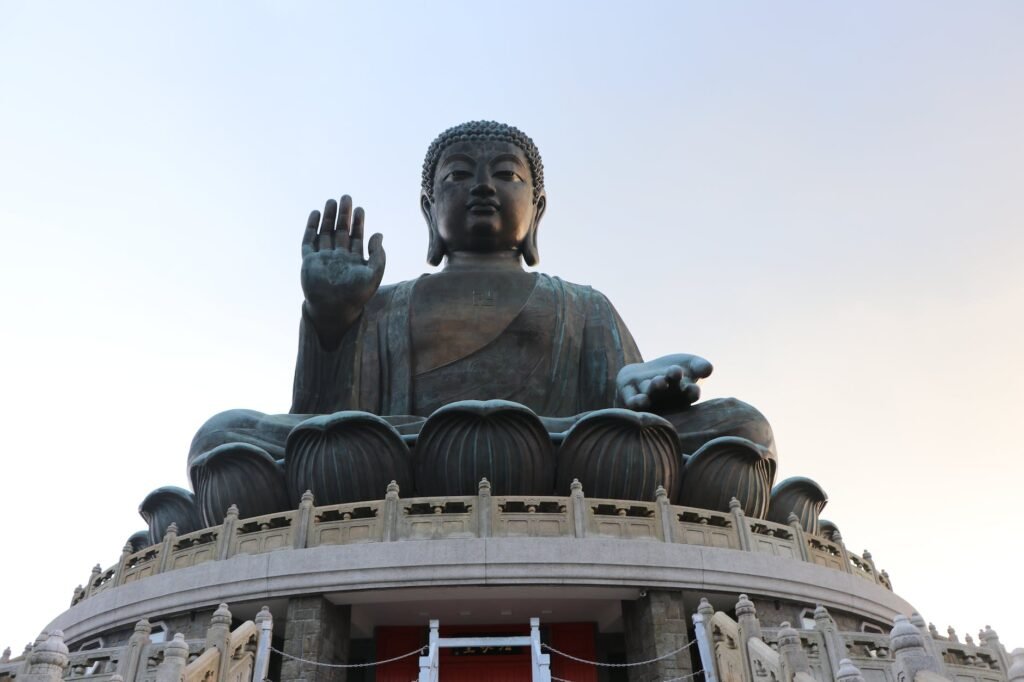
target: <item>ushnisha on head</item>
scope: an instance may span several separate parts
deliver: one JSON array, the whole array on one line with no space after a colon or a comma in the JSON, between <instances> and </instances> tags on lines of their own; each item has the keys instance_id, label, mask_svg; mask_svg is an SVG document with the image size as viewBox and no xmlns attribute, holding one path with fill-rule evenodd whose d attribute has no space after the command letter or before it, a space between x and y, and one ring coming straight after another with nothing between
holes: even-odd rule
<instances>
[{"instance_id":1,"label":"ushnisha on head","mask_svg":"<svg viewBox=\"0 0 1024 682\"><path fill-rule=\"evenodd\" d=\"M428 224L430 236L427 261L438 266L444 257L463 252L482 254L515 252L521 256L527 265L535 265L539 260L537 245L537 228L546 206L542 161L537 147L527 135L512 126L490 121L473 121L450 128L439 135L428 148L422 171L421 208Z\"/></svg>"}]
</instances>

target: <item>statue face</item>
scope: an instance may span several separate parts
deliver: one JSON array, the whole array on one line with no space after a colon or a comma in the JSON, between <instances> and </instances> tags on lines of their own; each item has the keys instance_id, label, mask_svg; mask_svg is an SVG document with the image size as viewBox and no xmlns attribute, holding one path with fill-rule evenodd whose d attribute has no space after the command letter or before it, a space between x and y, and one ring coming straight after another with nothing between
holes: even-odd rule
<instances>
[{"instance_id":1,"label":"statue face","mask_svg":"<svg viewBox=\"0 0 1024 682\"><path fill-rule=\"evenodd\" d=\"M533 183L526 157L515 144L499 141L455 142L443 151L434 178L434 200L432 204L423 196L423 209L432 227L443 241L447 253L462 251L485 253L520 249L542 215L545 201L542 195L535 204L533 197Z\"/></svg>"}]
</instances>

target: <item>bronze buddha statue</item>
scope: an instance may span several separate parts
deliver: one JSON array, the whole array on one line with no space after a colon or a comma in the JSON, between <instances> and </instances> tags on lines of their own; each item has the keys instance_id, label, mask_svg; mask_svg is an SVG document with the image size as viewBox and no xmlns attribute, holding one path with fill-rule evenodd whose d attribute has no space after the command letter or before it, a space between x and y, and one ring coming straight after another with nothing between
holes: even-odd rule
<instances>
[{"instance_id":1,"label":"bronze buddha statue","mask_svg":"<svg viewBox=\"0 0 1024 682\"><path fill-rule=\"evenodd\" d=\"M291 413L281 416L236 409L213 416L196 434L189 455L189 470L206 522L219 523L226 505L234 502L249 516L296 505L303 489L314 489L320 504L381 496L388 480L399 480L404 495L471 494L481 474L504 494L565 494L566 481L580 478L589 494L649 500L656 485L664 485L676 503L727 509L730 497L738 496L752 515L764 517L775 468L775 448L770 425L756 409L732 398L699 402L698 381L711 374L711 363L694 355L676 354L644 362L631 335L608 299L596 290L523 268L538 264L538 229L547 204L542 162L534 142L517 128L492 122L470 122L446 130L430 145L423 168L420 204L429 229L428 262L441 270L409 281L381 286L386 261L380 233L370 237L364 259L364 212L347 195L310 214L302 242L303 303Z\"/></svg>"}]
</instances>

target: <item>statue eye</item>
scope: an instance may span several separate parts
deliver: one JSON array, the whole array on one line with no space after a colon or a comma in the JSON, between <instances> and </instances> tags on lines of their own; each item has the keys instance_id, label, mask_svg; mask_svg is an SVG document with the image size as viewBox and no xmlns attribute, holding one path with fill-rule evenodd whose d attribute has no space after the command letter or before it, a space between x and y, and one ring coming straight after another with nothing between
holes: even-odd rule
<instances>
[{"instance_id":1,"label":"statue eye","mask_svg":"<svg viewBox=\"0 0 1024 682\"><path fill-rule=\"evenodd\" d=\"M450 172L444 177L444 181L449 181L458 182L468 179L473 176L469 171L456 169Z\"/></svg>"},{"instance_id":2,"label":"statue eye","mask_svg":"<svg viewBox=\"0 0 1024 682\"><path fill-rule=\"evenodd\" d=\"M494 173L495 177L501 180L508 181L522 181L522 178L515 172L511 170L499 170Z\"/></svg>"}]
</instances>

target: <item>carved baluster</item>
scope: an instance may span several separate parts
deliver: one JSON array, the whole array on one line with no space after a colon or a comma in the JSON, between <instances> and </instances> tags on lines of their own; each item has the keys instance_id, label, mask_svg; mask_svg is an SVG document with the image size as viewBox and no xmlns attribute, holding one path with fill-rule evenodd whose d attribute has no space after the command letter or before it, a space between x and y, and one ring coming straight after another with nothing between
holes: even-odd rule
<instances>
[{"instance_id":1,"label":"carved baluster","mask_svg":"<svg viewBox=\"0 0 1024 682\"><path fill-rule=\"evenodd\" d=\"M904 616L895 616L894 621L894 626L890 634L890 645L895 661L895 670L897 679L908 680L914 680L919 671L929 671L940 676L944 676L945 672L941 661L932 656L925 648L924 637L912 623Z\"/></svg>"},{"instance_id":2,"label":"carved baluster","mask_svg":"<svg viewBox=\"0 0 1024 682\"><path fill-rule=\"evenodd\" d=\"M951 625L947 627L947 634L949 642L959 643L959 639L956 632L954 628Z\"/></svg>"},{"instance_id":3,"label":"carved baluster","mask_svg":"<svg viewBox=\"0 0 1024 682\"><path fill-rule=\"evenodd\" d=\"M253 667L253 682L261 682L268 678L271 651L273 628L273 617L267 606L263 606L254 621L259 629L257 645Z\"/></svg>"},{"instance_id":4,"label":"carved baluster","mask_svg":"<svg viewBox=\"0 0 1024 682\"><path fill-rule=\"evenodd\" d=\"M168 527L163 539L159 553L159 559L155 568L155 573L162 573L170 568L174 547L178 533L178 528L177 524L172 522Z\"/></svg>"},{"instance_id":5,"label":"carved baluster","mask_svg":"<svg viewBox=\"0 0 1024 682\"><path fill-rule=\"evenodd\" d=\"M795 513L791 512L788 516L787 520L789 525L792 529L794 540L797 546L800 556L803 561L810 562L810 557L809 550L806 536L802 525L799 518Z\"/></svg>"},{"instance_id":6,"label":"carved baluster","mask_svg":"<svg viewBox=\"0 0 1024 682\"><path fill-rule=\"evenodd\" d=\"M85 588L85 598L93 595L97 587L96 584L97 580L102 572L102 568L100 564L96 564L92 569L91 573Z\"/></svg>"},{"instance_id":7,"label":"carved baluster","mask_svg":"<svg viewBox=\"0 0 1024 682\"><path fill-rule=\"evenodd\" d=\"M942 657L937 645L929 631L929 627L921 615L915 611L910 618L910 623L916 627L921 634L924 646L927 652L934 658L941 661Z\"/></svg>"},{"instance_id":8,"label":"carved baluster","mask_svg":"<svg viewBox=\"0 0 1024 682\"><path fill-rule=\"evenodd\" d=\"M189 651L188 645L185 641L183 633L176 633L171 641L166 646L164 650L164 659L157 668L155 682L181 682L186 668Z\"/></svg>"},{"instance_id":9,"label":"carved baluster","mask_svg":"<svg viewBox=\"0 0 1024 682\"><path fill-rule=\"evenodd\" d=\"M10 647L6 647L3 652L0 656L0 663L4 664L9 663L11 656L11 651Z\"/></svg>"},{"instance_id":10,"label":"carved baluster","mask_svg":"<svg viewBox=\"0 0 1024 682\"><path fill-rule=\"evenodd\" d=\"M695 635L698 641L698 647L704 672L705 682L718 682L720 676L716 667L717 663L714 652L714 640L712 630L712 618L714 614L714 609L706 598L701 598L697 611L692 617L695 629Z\"/></svg>"},{"instance_id":11,"label":"carved baluster","mask_svg":"<svg viewBox=\"0 0 1024 682\"><path fill-rule=\"evenodd\" d=\"M814 610L815 629L820 632L824 641L829 668L837 678L843 661L847 655L847 648L843 640L840 636L835 622L825 607L819 604Z\"/></svg>"},{"instance_id":12,"label":"carved baluster","mask_svg":"<svg viewBox=\"0 0 1024 682\"><path fill-rule=\"evenodd\" d=\"M298 509L297 522L293 530L294 535L293 540L293 549L301 549L307 547L309 542L313 520L314 496L310 490L306 490L301 497Z\"/></svg>"},{"instance_id":13,"label":"carved baluster","mask_svg":"<svg viewBox=\"0 0 1024 682\"><path fill-rule=\"evenodd\" d=\"M127 542L123 548L122 553L118 562L116 570L113 577L113 585L116 586L123 584L124 577L129 556L135 552L130 542Z\"/></svg>"},{"instance_id":14,"label":"carved baluster","mask_svg":"<svg viewBox=\"0 0 1024 682\"><path fill-rule=\"evenodd\" d=\"M478 537L486 538L492 536L492 509L491 486L487 478L482 478L478 487L477 515L478 521Z\"/></svg>"},{"instance_id":15,"label":"carved baluster","mask_svg":"<svg viewBox=\"0 0 1024 682\"><path fill-rule=\"evenodd\" d=\"M657 514L660 518L660 527L663 541L668 542L674 542L673 517L671 506L667 492L664 487L659 485L656 491Z\"/></svg>"},{"instance_id":16,"label":"carved baluster","mask_svg":"<svg viewBox=\"0 0 1024 682\"><path fill-rule=\"evenodd\" d=\"M43 637L43 633L37 640L37 644L27 658L27 665L23 675L19 674L18 679L22 682L61 682L69 661L69 651L64 642L63 632L59 630L54 630Z\"/></svg>"},{"instance_id":17,"label":"carved baluster","mask_svg":"<svg viewBox=\"0 0 1024 682\"><path fill-rule=\"evenodd\" d=\"M233 504L228 507L223 523L220 528L218 536L217 555L217 560L224 560L230 557L233 543L235 537L239 512L238 507Z\"/></svg>"},{"instance_id":18,"label":"carved baluster","mask_svg":"<svg viewBox=\"0 0 1024 682\"><path fill-rule=\"evenodd\" d=\"M588 509L587 511L582 485L578 479L573 479L570 488L570 494L572 506L574 530L574 537L581 538L586 536L587 521Z\"/></svg>"},{"instance_id":19,"label":"carved baluster","mask_svg":"<svg viewBox=\"0 0 1024 682\"><path fill-rule=\"evenodd\" d=\"M998 635L988 624L983 630L979 631L979 636L980 644L992 651L995 658L1000 664L1001 669L1004 671L1008 670L1010 666L1010 662L1005 649L1000 642Z\"/></svg>"},{"instance_id":20,"label":"carved baluster","mask_svg":"<svg viewBox=\"0 0 1024 682\"><path fill-rule=\"evenodd\" d=\"M843 570L848 573L853 573L849 553L845 545L841 534L839 530L835 529L831 536L831 540L838 546Z\"/></svg>"},{"instance_id":21,"label":"carved baluster","mask_svg":"<svg viewBox=\"0 0 1024 682\"><path fill-rule=\"evenodd\" d=\"M845 658L840 661L839 669L836 674L836 682L864 682L864 679L859 668L857 668L849 659Z\"/></svg>"},{"instance_id":22,"label":"carved baluster","mask_svg":"<svg viewBox=\"0 0 1024 682\"><path fill-rule=\"evenodd\" d=\"M400 488L396 481L392 480L387 486L384 504L383 519L382 540L386 542L398 540L398 531Z\"/></svg>"},{"instance_id":23,"label":"carved baluster","mask_svg":"<svg viewBox=\"0 0 1024 682\"><path fill-rule=\"evenodd\" d=\"M735 496L729 502L730 511L733 517L733 521L738 536L739 548L744 551L753 551L753 544L750 535L750 531L748 523L740 502Z\"/></svg>"},{"instance_id":24,"label":"carved baluster","mask_svg":"<svg viewBox=\"0 0 1024 682\"><path fill-rule=\"evenodd\" d=\"M145 673L145 667L142 663L144 655L150 643L151 625L146 618L138 621L129 640L126 652L122 656L118 664L117 673L128 682L134 682L139 675L140 668Z\"/></svg>"},{"instance_id":25,"label":"carved baluster","mask_svg":"<svg viewBox=\"0 0 1024 682\"><path fill-rule=\"evenodd\" d=\"M869 550L865 549L862 554L862 559L865 566L866 566L875 582L880 584L879 576L873 561L872 555Z\"/></svg>"},{"instance_id":26,"label":"carved baluster","mask_svg":"<svg viewBox=\"0 0 1024 682\"><path fill-rule=\"evenodd\" d=\"M747 681L757 679L752 666L749 651L748 640L753 639L762 639L762 632L754 604L750 601L746 594L741 594L735 608L739 630L739 639L738 646Z\"/></svg>"},{"instance_id":27,"label":"carved baluster","mask_svg":"<svg viewBox=\"0 0 1024 682\"><path fill-rule=\"evenodd\" d=\"M231 652L229 644L230 638L230 629L232 617L227 605L221 602L211 618L210 625L207 631L205 645L206 649L216 648L219 652L219 660L216 678L216 682L225 682L230 666Z\"/></svg>"},{"instance_id":28,"label":"carved baluster","mask_svg":"<svg viewBox=\"0 0 1024 682\"><path fill-rule=\"evenodd\" d=\"M71 606L73 606L82 600L85 596L85 591L82 585L79 585L74 589L73 596L71 603Z\"/></svg>"},{"instance_id":29,"label":"carved baluster","mask_svg":"<svg viewBox=\"0 0 1024 682\"><path fill-rule=\"evenodd\" d=\"M799 633L787 622L782 622L779 634L779 652L784 682L793 682L798 673L811 674L811 670L808 657L803 649Z\"/></svg>"}]
</instances>

